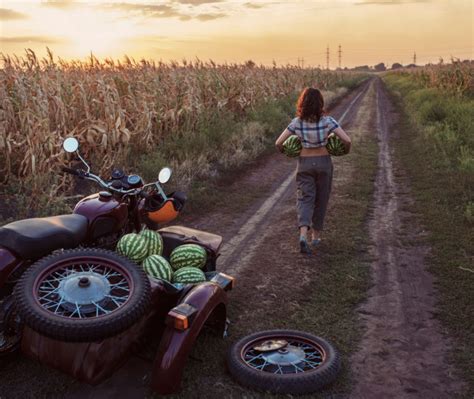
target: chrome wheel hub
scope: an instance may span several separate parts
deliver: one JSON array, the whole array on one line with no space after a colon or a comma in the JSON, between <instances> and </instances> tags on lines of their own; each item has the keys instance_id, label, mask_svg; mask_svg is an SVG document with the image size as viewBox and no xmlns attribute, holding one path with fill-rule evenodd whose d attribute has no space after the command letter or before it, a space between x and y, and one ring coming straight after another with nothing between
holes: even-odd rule
<instances>
[{"instance_id":1,"label":"chrome wheel hub","mask_svg":"<svg viewBox=\"0 0 474 399\"><path fill-rule=\"evenodd\" d=\"M82 305L86 305L101 302L110 292L110 284L107 278L100 274L93 272L79 272L66 276L60 283L57 291L64 304L67 303Z\"/></svg>"},{"instance_id":2,"label":"chrome wheel hub","mask_svg":"<svg viewBox=\"0 0 474 399\"><path fill-rule=\"evenodd\" d=\"M298 364L304 361L305 357L305 352L300 348L289 345L275 351L269 352L264 353L262 357L265 360L270 364L283 366L287 366L291 365Z\"/></svg>"}]
</instances>

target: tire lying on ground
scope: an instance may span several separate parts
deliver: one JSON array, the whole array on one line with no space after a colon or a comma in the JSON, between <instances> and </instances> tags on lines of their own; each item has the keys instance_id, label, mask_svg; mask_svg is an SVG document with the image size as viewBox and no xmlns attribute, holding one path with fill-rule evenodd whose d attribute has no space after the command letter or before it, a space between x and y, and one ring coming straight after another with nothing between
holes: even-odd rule
<instances>
[{"instance_id":1,"label":"tire lying on ground","mask_svg":"<svg viewBox=\"0 0 474 399\"><path fill-rule=\"evenodd\" d=\"M101 249L85 249L63 250L39 260L28 269L16 286L14 294L18 313L26 325L43 335L59 340L73 342L92 342L115 335L125 330L140 319L147 309L151 295L149 279L141 267L114 252Z\"/></svg>"},{"instance_id":2,"label":"tire lying on ground","mask_svg":"<svg viewBox=\"0 0 474 399\"><path fill-rule=\"evenodd\" d=\"M243 338L231 346L227 356L227 364L230 372L236 381L243 385L256 390L284 394L305 394L317 391L334 381L340 369L340 357L336 349L324 339L308 333L291 330L270 330L252 334ZM278 349L270 350L271 346Z\"/></svg>"}]
</instances>

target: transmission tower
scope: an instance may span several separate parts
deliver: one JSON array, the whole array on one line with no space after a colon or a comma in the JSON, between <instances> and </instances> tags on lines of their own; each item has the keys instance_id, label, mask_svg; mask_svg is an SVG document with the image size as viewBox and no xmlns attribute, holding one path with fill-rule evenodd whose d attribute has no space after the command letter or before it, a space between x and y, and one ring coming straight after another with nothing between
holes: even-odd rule
<instances>
[{"instance_id":1,"label":"transmission tower","mask_svg":"<svg viewBox=\"0 0 474 399\"><path fill-rule=\"evenodd\" d=\"M339 69L341 69L341 65L342 53L341 45L339 45L338 50L338 63Z\"/></svg>"},{"instance_id":2,"label":"transmission tower","mask_svg":"<svg viewBox=\"0 0 474 399\"><path fill-rule=\"evenodd\" d=\"M417 65L416 64L416 52L414 52L413 59L413 64Z\"/></svg>"},{"instance_id":3,"label":"transmission tower","mask_svg":"<svg viewBox=\"0 0 474 399\"><path fill-rule=\"evenodd\" d=\"M329 70L329 47L327 44L326 55L326 67L328 68L325 68Z\"/></svg>"}]
</instances>

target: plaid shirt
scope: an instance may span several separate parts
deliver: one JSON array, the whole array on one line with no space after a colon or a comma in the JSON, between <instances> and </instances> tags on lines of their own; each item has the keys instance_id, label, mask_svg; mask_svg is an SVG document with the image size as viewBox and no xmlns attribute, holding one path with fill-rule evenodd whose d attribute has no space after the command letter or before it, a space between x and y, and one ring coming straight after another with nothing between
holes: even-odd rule
<instances>
[{"instance_id":1,"label":"plaid shirt","mask_svg":"<svg viewBox=\"0 0 474 399\"><path fill-rule=\"evenodd\" d=\"M334 130L340 126L334 118L330 116L322 116L318 122L310 122L304 121L297 117L293 119L287 128L290 132L297 135L300 139L304 148L316 148L326 146L328 135Z\"/></svg>"}]
</instances>

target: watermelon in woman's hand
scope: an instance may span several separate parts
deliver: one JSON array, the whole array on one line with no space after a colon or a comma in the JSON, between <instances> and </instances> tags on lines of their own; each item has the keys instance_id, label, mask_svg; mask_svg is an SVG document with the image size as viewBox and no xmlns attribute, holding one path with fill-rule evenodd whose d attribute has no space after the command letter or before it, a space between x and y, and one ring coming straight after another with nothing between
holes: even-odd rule
<instances>
[{"instance_id":1,"label":"watermelon in woman's hand","mask_svg":"<svg viewBox=\"0 0 474 399\"><path fill-rule=\"evenodd\" d=\"M347 153L346 148L344 144L340 138L333 133L331 133L328 137L326 148L329 154L333 156L341 156L346 154Z\"/></svg>"},{"instance_id":2,"label":"watermelon in woman's hand","mask_svg":"<svg viewBox=\"0 0 474 399\"><path fill-rule=\"evenodd\" d=\"M295 157L299 156L300 152L301 152L302 146L300 139L295 135L292 135L286 139L283 144L283 153L289 157Z\"/></svg>"}]
</instances>

